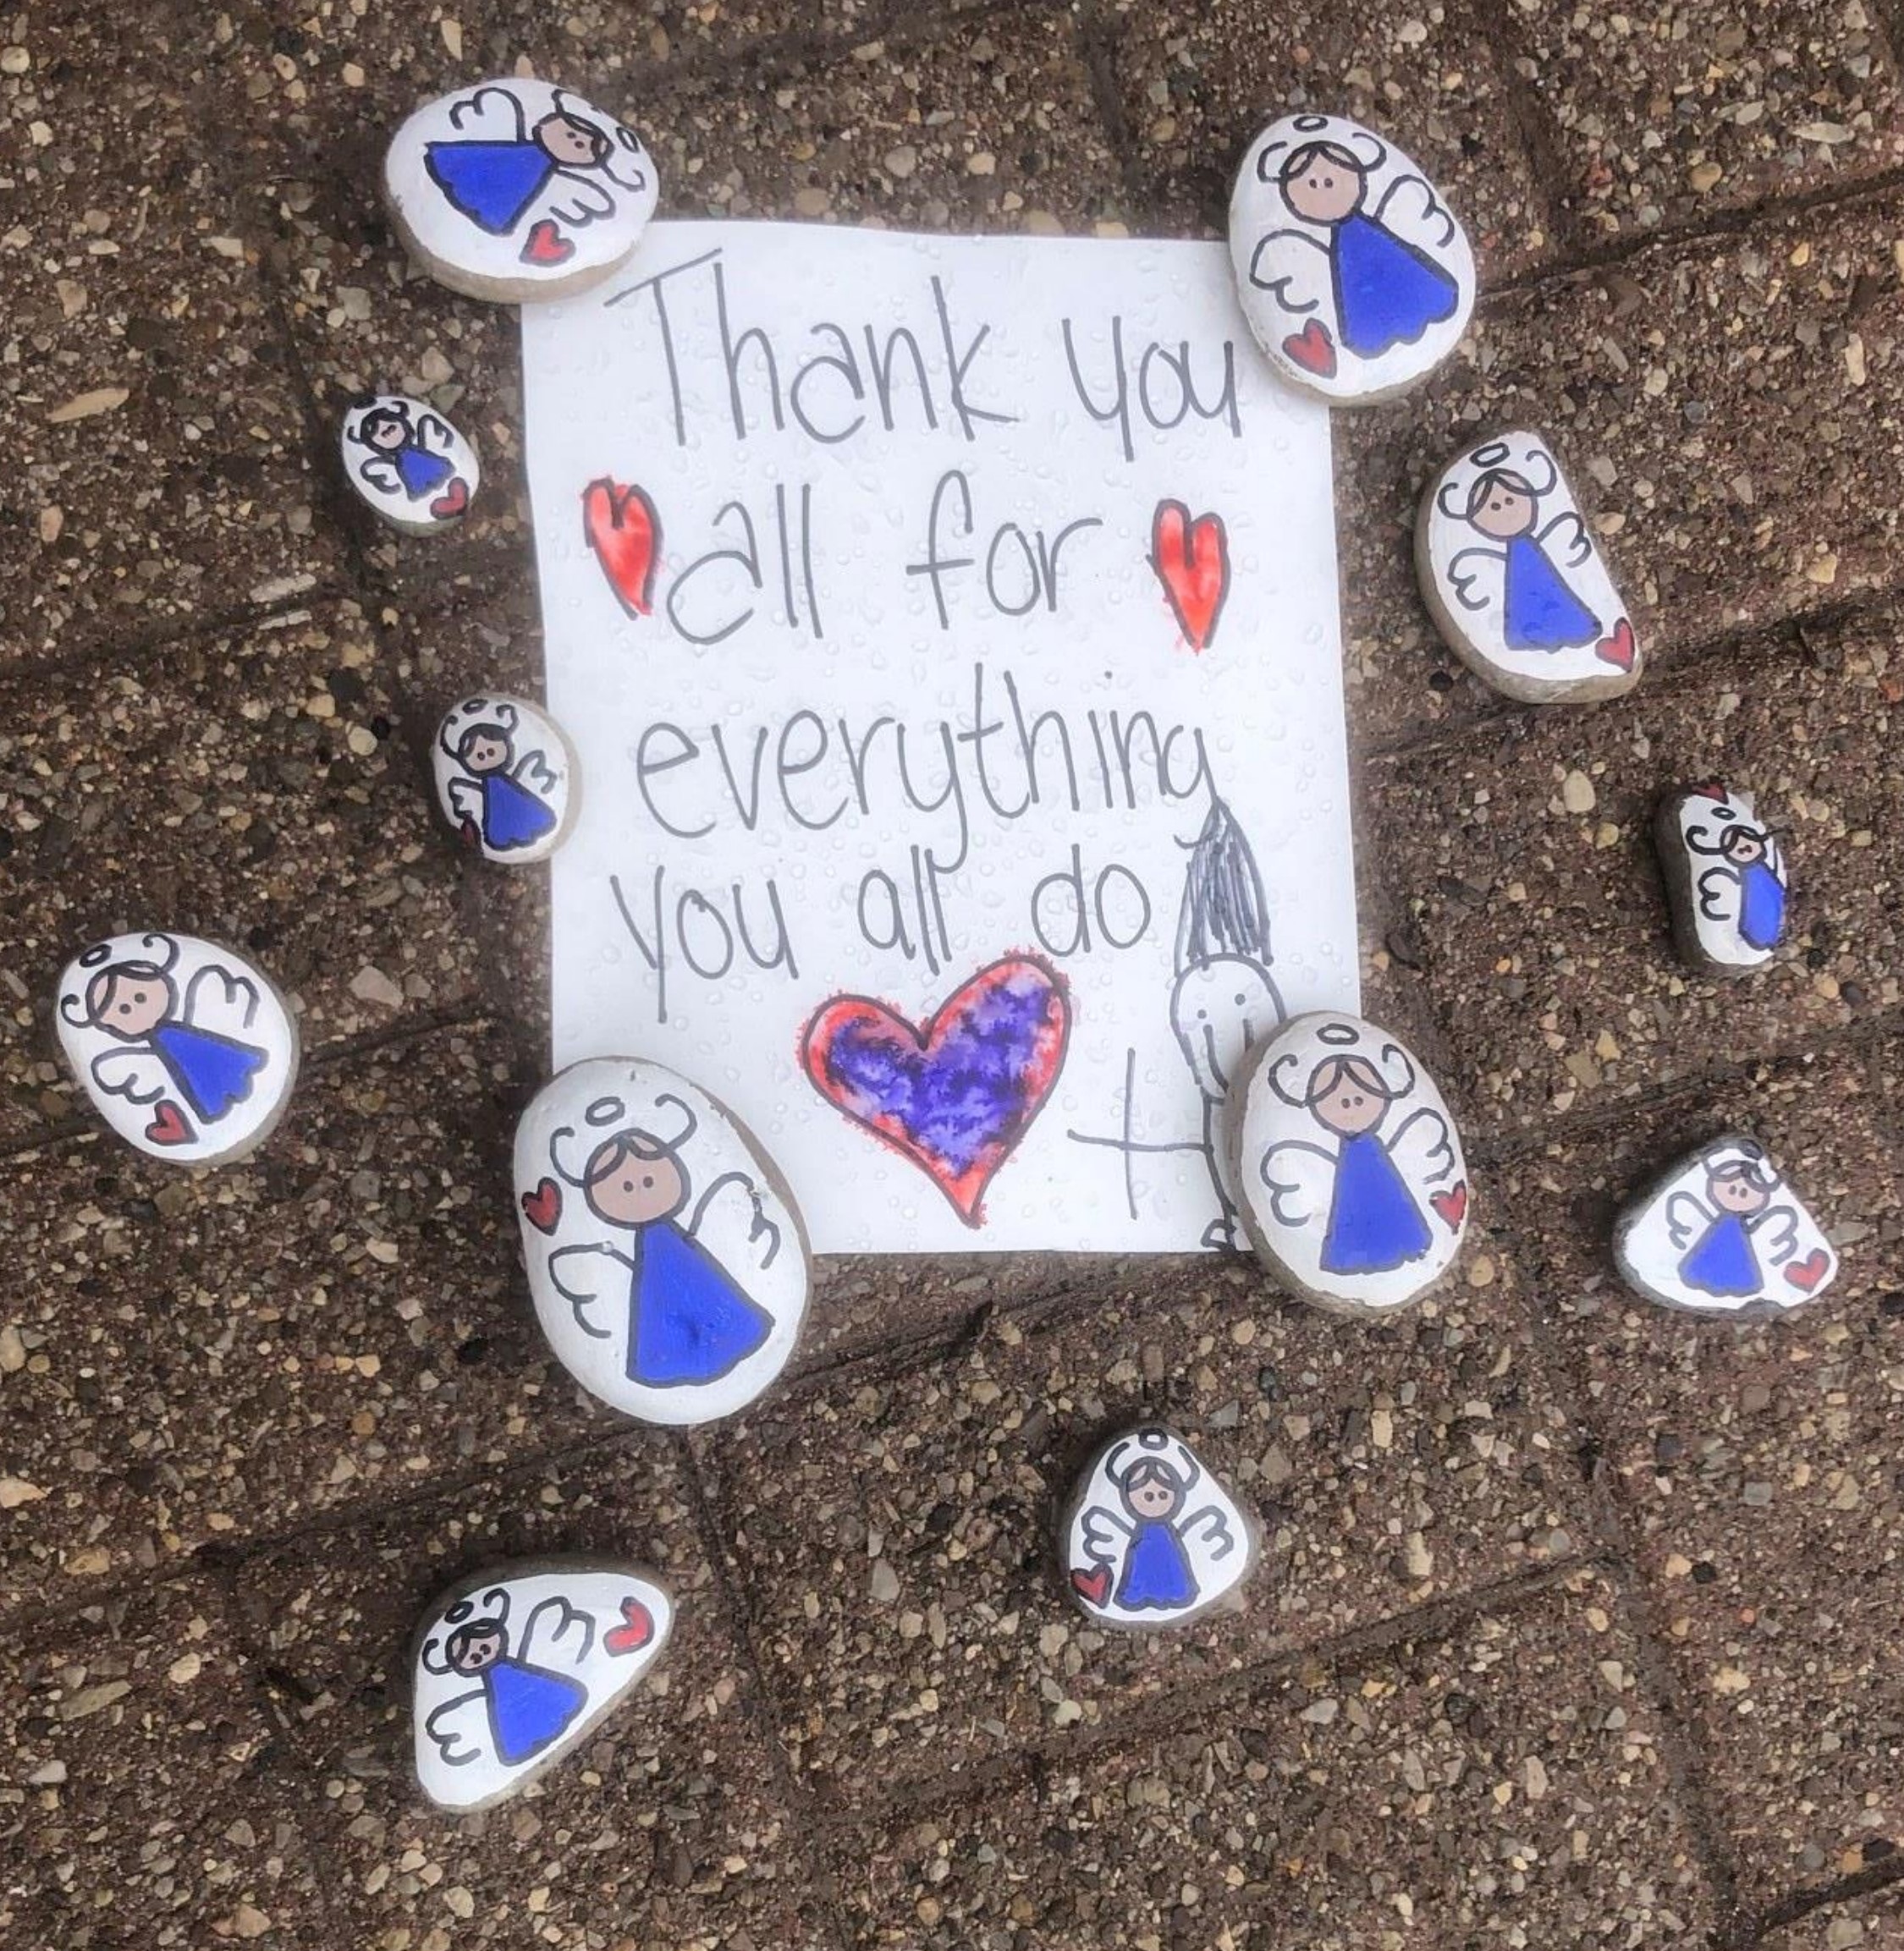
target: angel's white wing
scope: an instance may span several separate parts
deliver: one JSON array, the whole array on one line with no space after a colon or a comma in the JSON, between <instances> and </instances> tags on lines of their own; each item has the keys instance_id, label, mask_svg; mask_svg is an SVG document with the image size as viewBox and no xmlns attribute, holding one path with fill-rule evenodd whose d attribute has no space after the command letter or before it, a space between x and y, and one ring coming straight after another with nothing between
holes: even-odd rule
<instances>
[{"instance_id":1,"label":"angel's white wing","mask_svg":"<svg viewBox=\"0 0 1904 1951\"><path fill-rule=\"evenodd\" d=\"M483 1737L487 1732L487 1716L482 1707L486 1690L480 1686L441 1704L429 1713L424 1723L425 1734L437 1748L443 1762L450 1767L465 1766L483 1757L486 1749Z\"/></svg>"},{"instance_id":2,"label":"angel's white wing","mask_svg":"<svg viewBox=\"0 0 1904 1951\"><path fill-rule=\"evenodd\" d=\"M724 1208L740 1200L749 1209L746 1239L757 1267L764 1272L777 1257L781 1243L781 1229L767 1214L757 1188L746 1174L737 1171L722 1174L707 1187L695 1207L689 1231L698 1238L711 1211L718 1204Z\"/></svg>"},{"instance_id":3,"label":"angel's white wing","mask_svg":"<svg viewBox=\"0 0 1904 1951\"><path fill-rule=\"evenodd\" d=\"M359 476L369 485L384 493L402 492L401 478L394 461L387 454L379 453L369 455L359 464Z\"/></svg>"},{"instance_id":4,"label":"angel's white wing","mask_svg":"<svg viewBox=\"0 0 1904 1951\"><path fill-rule=\"evenodd\" d=\"M1671 1195L1666 1202L1665 1218L1670 1239L1676 1248L1685 1248L1714 1217L1698 1197L1689 1190L1682 1190Z\"/></svg>"},{"instance_id":5,"label":"angel's white wing","mask_svg":"<svg viewBox=\"0 0 1904 1951\"><path fill-rule=\"evenodd\" d=\"M454 438L449 426L433 412L426 411L418 416L415 428L415 444L425 452L436 454L447 453Z\"/></svg>"},{"instance_id":6,"label":"angel's white wing","mask_svg":"<svg viewBox=\"0 0 1904 1951\"><path fill-rule=\"evenodd\" d=\"M520 141L526 139L526 124L522 104L510 90L491 84L480 88L450 106L448 123L462 139L487 141Z\"/></svg>"},{"instance_id":7,"label":"angel's white wing","mask_svg":"<svg viewBox=\"0 0 1904 1951\"><path fill-rule=\"evenodd\" d=\"M158 1100L173 1088L170 1075L157 1052L146 1047L120 1047L106 1051L93 1059L90 1071L95 1085L106 1095L126 1097L132 1103L144 1105Z\"/></svg>"},{"instance_id":8,"label":"angel's white wing","mask_svg":"<svg viewBox=\"0 0 1904 1951\"><path fill-rule=\"evenodd\" d=\"M1103 1507L1092 1505L1083 1513L1082 1542L1085 1556L1093 1564L1103 1564L1114 1562L1134 1529L1131 1523L1117 1513Z\"/></svg>"},{"instance_id":9,"label":"angel's white wing","mask_svg":"<svg viewBox=\"0 0 1904 1951\"><path fill-rule=\"evenodd\" d=\"M1434 251L1444 250L1453 242L1456 231L1456 221L1428 183L1419 176L1406 174L1397 178L1384 193L1373 214L1375 221L1404 240Z\"/></svg>"},{"instance_id":10,"label":"angel's white wing","mask_svg":"<svg viewBox=\"0 0 1904 1951\"><path fill-rule=\"evenodd\" d=\"M1209 1504L1195 1512L1181 1521L1178 1530L1186 1538L1200 1531L1208 1536L1210 1558L1219 1560L1226 1557L1235 1548L1236 1538L1224 1512L1216 1504Z\"/></svg>"},{"instance_id":11,"label":"angel's white wing","mask_svg":"<svg viewBox=\"0 0 1904 1951\"><path fill-rule=\"evenodd\" d=\"M1780 1266L1791 1258L1797 1246L1797 1214L1789 1206L1773 1206L1747 1223L1748 1230L1774 1265Z\"/></svg>"},{"instance_id":12,"label":"angel's white wing","mask_svg":"<svg viewBox=\"0 0 1904 1951\"><path fill-rule=\"evenodd\" d=\"M577 230L613 215L619 206L615 190L597 174L586 177L576 172L559 168L552 179L545 205L548 215Z\"/></svg>"},{"instance_id":13,"label":"angel's white wing","mask_svg":"<svg viewBox=\"0 0 1904 1951\"><path fill-rule=\"evenodd\" d=\"M1329 249L1313 237L1301 230L1287 229L1268 233L1257 244L1252 256L1249 275L1252 284L1265 291L1280 308L1297 316L1318 311L1329 289L1330 273Z\"/></svg>"},{"instance_id":14,"label":"angel's white wing","mask_svg":"<svg viewBox=\"0 0 1904 1951\"><path fill-rule=\"evenodd\" d=\"M190 1026L218 1034L234 1035L250 1029L262 1001L258 986L248 977L240 976L217 963L207 963L192 977L186 988L183 1005L183 1019Z\"/></svg>"},{"instance_id":15,"label":"angel's white wing","mask_svg":"<svg viewBox=\"0 0 1904 1951\"><path fill-rule=\"evenodd\" d=\"M553 1283L570 1305L578 1327L594 1338L610 1339L614 1330L592 1319L592 1310L616 1302L626 1305L634 1263L628 1256L605 1245L593 1243L557 1249L548 1256L548 1271Z\"/></svg>"},{"instance_id":16,"label":"angel's white wing","mask_svg":"<svg viewBox=\"0 0 1904 1951\"><path fill-rule=\"evenodd\" d=\"M557 1653L577 1668L586 1660L594 1643L595 1626L592 1617L559 1594L542 1598L530 1613L520 1640L520 1657L526 1662L536 1657L546 1666Z\"/></svg>"},{"instance_id":17,"label":"angel's white wing","mask_svg":"<svg viewBox=\"0 0 1904 1951\"><path fill-rule=\"evenodd\" d=\"M1406 1181L1411 1183L1439 1184L1454 1171L1456 1158L1450 1125L1442 1113L1423 1106L1406 1118L1387 1145L1391 1158Z\"/></svg>"},{"instance_id":18,"label":"angel's white wing","mask_svg":"<svg viewBox=\"0 0 1904 1951\"><path fill-rule=\"evenodd\" d=\"M559 775L541 750L531 750L520 755L512 771L512 776L520 783L545 797L557 785Z\"/></svg>"},{"instance_id":19,"label":"angel's white wing","mask_svg":"<svg viewBox=\"0 0 1904 1951\"><path fill-rule=\"evenodd\" d=\"M1592 554L1593 546L1582 518L1577 512L1559 514L1539 532L1537 541L1551 555L1559 557L1566 567L1577 569L1583 565Z\"/></svg>"},{"instance_id":20,"label":"angel's white wing","mask_svg":"<svg viewBox=\"0 0 1904 1951\"><path fill-rule=\"evenodd\" d=\"M1333 1194L1336 1161L1334 1154L1321 1146L1300 1140L1287 1140L1269 1148L1258 1162L1257 1170L1262 1182L1272 1195L1272 1210L1278 1223L1291 1228L1306 1225L1317 1213L1326 1209Z\"/></svg>"},{"instance_id":21,"label":"angel's white wing","mask_svg":"<svg viewBox=\"0 0 1904 1951\"><path fill-rule=\"evenodd\" d=\"M1736 871L1727 865L1714 865L1698 875L1697 882L1698 912L1705 919L1736 923L1739 916L1741 904L1741 884Z\"/></svg>"},{"instance_id":22,"label":"angel's white wing","mask_svg":"<svg viewBox=\"0 0 1904 1951\"><path fill-rule=\"evenodd\" d=\"M618 124L614 126L614 146L602 167L603 172L624 189L636 195L647 190L652 180L652 164L644 146L633 131Z\"/></svg>"},{"instance_id":23,"label":"angel's white wing","mask_svg":"<svg viewBox=\"0 0 1904 1951\"><path fill-rule=\"evenodd\" d=\"M445 794L459 820L480 821L482 806L482 789L479 781L466 775L454 775L446 782Z\"/></svg>"},{"instance_id":24,"label":"angel's white wing","mask_svg":"<svg viewBox=\"0 0 1904 1951\"><path fill-rule=\"evenodd\" d=\"M1456 602L1464 609L1474 613L1498 607L1504 596L1505 553L1490 547L1475 547L1458 552L1447 565L1446 575Z\"/></svg>"}]
</instances>

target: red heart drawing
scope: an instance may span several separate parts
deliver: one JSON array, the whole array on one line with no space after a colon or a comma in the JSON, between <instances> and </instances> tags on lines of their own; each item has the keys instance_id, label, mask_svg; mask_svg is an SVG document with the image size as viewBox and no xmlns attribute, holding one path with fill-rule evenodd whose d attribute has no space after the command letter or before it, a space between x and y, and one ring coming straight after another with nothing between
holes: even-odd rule
<instances>
[{"instance_id":1,"label":"red heart drawing","mask_svg":"<svg viewBox=\"0 0 1904 1951\"><path fill-rule=\"evenodd\" d=\"M154 1144L168 1146L190 1142L196 1135L177 1104L168 1099L159 1102L144 1135Z\"/></svg>"},{"instance_id":2,"label":"red heart drawing","mask_svg":"<svg viewBox=\"0 0 1904 1951\"><path fill-rule=\"evenodd\" d=\"M1221 516L1213 513L1192 519L1184 503L1168 499L1158 503L1154 514L1151 564L1163 585L1175 618L1193 650L1200 652L1210 644L1230 589L1230 572L1226 530Z\"/></svg>"},{"instance_id":3,"label":"red heart drawing","mask_svg":"<svg viewBox=\"0 0 1904 1951\"><path fill-rule=\"evenodd\" d=\"M619 602L629 615L645 617L650 613L661 548L662 525L652 498L638 485L624 486L606 475L589 483L582 496L586 536Z\"/></svg>"},{"instance_id":4,"label":"red heart drawing","mask_svg":"<svg viewBox=\"0 0 1904 1951\"><path fill-rule=\"evenodd\" d=\"M575 244L564 235L552 218L542 218L532 226L520 254L520 261L540 267L552 267L565 262L574 254Z\"/></svg>"},{"instance_id":5,"label":"red heart drawing","mask_svg":"<svg viewBox=\"0 0 1904 1951\"><path fill-rule=\"evenodd\" d=\"M545 1177L533 1191L521 1195L520 1202L523 1212L531 1224L546 1235L553 1234L559 1222L562 1205L559 1188L553 1180Z\"/></svg>"},{"instance_id":6,"label":"red heart drawing","mask_svg":"<svg viewBox=\"0 0 1904 1951\"><path fill-rule=\"evenodd\" d=\"M1806 1259L1789 1264L1783 1269L1786 1280L1805 1293L1812 1293L1824 1278L1830 1267L1830 1257L1823 1248L1813 1250Z\"/></svg>"},{"instance_id":7,"label":"red heart drawing","mask_svg":"<svg viewBox=\"0 0 1904 1951\"><path fill-rule=\"evenodd\" d=\"M652 1614L642 1602L632 1597L621 1601L621 1613L624 1624L609 1629L604 1636L603 1643L607 1651L613 1655L632 1653L647 1644L653 1635L654 1622Z\"/></svg>"},{"instance_id":8,"label":"red heart drawing","mask_svg":"<svg viewBox=\"0 0 1904 1951\"><path fill-rule=\"evenodd\" d=\"M436 519L447 520L462 515L469 506L470 492L467 483L459 475L453 478L448 487L428 504L428 513Z\"/></svg>"},{"instance_id":9,"label":"red heart drawing","mask_svg":"<svg viewBox=\"0 0 1904 1951\"><path fill-rule=\"evenodd\" d=\"M1337 355L1333 340L1318 319L1310 318L1301 333L1285 337L1281 348L1290 360L1311 373L1325 379L1334 379L1337 371Z\"/></svg>"},{"instance_id":10,"label":"red heart drawing","mask_svg":"<svg viewBox=\"0 0 1904 1951\"><path fill-rule=\"evenodd\" d=\"M1466 1214L1468 1203L1468 1189L1464 1180L1449 1190L1434 1193L1430 1198L1434 1208L1452 1231L1459 1230Z\"/></svg>"},{"instance_id":11,"label":"red heart drawing","mask_svg":"<svg viewBox=\"0 0 1904 1951\"><path fill-rule=\"evenodd\" d=\"M850 994L829 1000L811 1019L802 1039L801 1063L817 1091L850 1120L875 1135L927 1173L970 1227L983 1224L981 1204L986 1188L1025 1135L1053 1090L1065 1053L1071 1017L1066 986L1056 971L1031 957L1007 957L965 981L921 1030L883 1002Z\"/></svg>"},{"instance_id":12,"label":"red heart drawing","mask_svg":"<svg viewBox=\"0 0 1904 1951\"><path fill-rule=\"evenodd\" d=\"M1630 672L1633 668L1637 655L1637 641L1629 619L1622 618L1610 636L1599 641L1596 647L1596 657L1625 672Z\"/></svg>"},{"instance_id":13,"label":"red heart drawing","mask_svg":"<svg viewBox=\"0 0 1904 1951\"><path fill-rule=\"evenodd\" d=\"M1112 1575L1109 1566L1101 1566L1090 1572L1075 1569L1070 1572L1070 1581L1076 1591L1093 1605L1103 1606L1110 1589Z\"/></svg>"}]
</instances>

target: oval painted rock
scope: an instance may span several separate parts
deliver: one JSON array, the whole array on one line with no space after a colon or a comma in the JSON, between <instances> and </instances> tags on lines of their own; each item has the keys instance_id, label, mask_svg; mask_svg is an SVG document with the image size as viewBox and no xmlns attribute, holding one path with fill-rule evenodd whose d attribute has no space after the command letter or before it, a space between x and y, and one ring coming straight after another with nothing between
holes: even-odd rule
<instances>
[{"instance_id":1,"label":"oval painted rock","mask_svg":"<svg viewBox=\"0 0 1904 1951\"><path fill-rule=\"evenodd\" d=\"M523 1115L515 1140L515 1185L529 1279L539 1320L555 1353L582 1387L609 1405L644 1422L698 1424L734 1413L757 1398L783 1371L794 1349L807 1305L811 1270L805 1233L778 1173L741 1126L713 1098L663 1067L638 1060L604 1058L575 1064L546 1085Z\"/></svg>"},{"instance_id":2,"label":"oval painted rock","mask_svg":"<svg viewBox=\"0 0 1904 1951\"><path fill-rule=\"evenodd\" d=\"M579 809L579 789L573 750L566 737L539 706L519 697L483 695L463 698L440 720L432 750L433 774L439 810L467 844L491 861L523 866L547 858L565 840Z\"/></svg>"},{"instance_id":3,"label":"oval painted rock","mask_svg":"<svg viewBox=\"0 0 1904 1951\"><path fill-rule=\"evenodd\" d=\"M382 394L356 402L346 411L340 430L340 448L347 478L355 492L386 522L406 533L430 534L456 525L468 511L480 484L480 466L471 444L448 419L425 403L405 395Z\"/></svg>"},{"instance_id":4,"label":"oval painted rock","mask_svg":"<svg viewBox=\"0 0 1904 1951\"><path fill-rule=\"evenodd\" d=\"M1642 675L1643 654L1631 618L1558 462L1540 436L1515 431L1476 444L1443 469L1422 498L1417 525L1416 560L1423 598L1445 643L1483 679L1506 696L1533 704L1612 697L1632 689Z\"/></svg>"},{"instance_id":5,"label":"oval painted rock","mask_svg":"<svg viewBox=\"0 0 1904 1951\"><path fill-rule=\"evenodd\" d=\"M1234 185L1228 234L1241 305L1251 330L1279 374L1292 384L1336 404L1370 404L1405 393L1428 376L1457 345L1473 311L1477 271L1467 236L1439 192L1400 149L1347 118L1305 113L1284 118L1264 129L1250 146Z\"/></svg>"},{"instance_id":6,"label":"oval painted rock","mask_svg":"<svg viewBox=\"0 0 1904 1951\"><path fill-rule=\"evenodd\" d=\"M1382 1314L1417 1299L1445 1275L1459 1254L1469 1215L1470 1192L1460 1136L1440 1093L1417 1059L1388 1032L1345 1013L1318 1013L1296 1017L1254 1051L1232 1089L1228 1111L1230 1159L1246 1226L1260 1257L1274 1276L1306 1298L1342 1311Z\"/></svg>"},{"instance_id":7,"label":"oval painted rock","mask_svg":"<svg viewBox=\"0 0 1904 1951\"><path fill-rule=\"evenodd\" d=\"M1688 962L1712 975L1742 976L1769 962L1786 932L1789 893L1787 871L1780 844L1769 828L1758 819L1753 794L1717 783L1666 795L1655 814L1654 834L1680 952Z\"/></svg>"},{"instance_id":8,"label":"oval painted rock","mask_svg":"<svg viewBox=\"0 0 1904 1951\"><path fill-rule=\"evenodd\" d=\"M1181 1437L1162 1425L1146 1425L1123 1432L1100 1448L1083 1474L1060 1528L1059 1547L1067 1589L1075 1602L1098 1624L1153 1631L1181 1625L1231 1599L1252 1570L1258 1548L1256 1525Z\"/></svg>"},{"instance_id":9,"label":"oval painted rock","mask_svg":"<svg viewBox=\"0 0 1904 1951\"><path fill-rule=\"evenodd\" d=\"M412 1646L414 1757L419 1787L433 1803L458 1811L485 1807L515 1792L589 1735L652 1666L671 1634L675 1610L667 1590L647 1572L603 1560L556 1558L501 1567L461 1580L436 1598L418 1629Z\"/></svg>"},{"instance_id":10,"label":"oval painted rock","mask_svg":"<svg viewBox=\"0 0 1904 1951\"><path fill-rule=\"evenodd\" d=\"M294 1085L299 1061L299 1032L285 1001L268 978L233 951L188 935L155 931L117 936L89 947L62 971L57 1007L58 1031L66 1063L104 1119L126 1142L151 1156L180 1164L211 1164L241 1157L264 1141L279 1120Z\"/></svg>"},{"instance_id":11,"label":"oval painted rock","mask_svg":"<svg viewBox=\"0 0 1904 1951\"><path fill-rule=\"evenodd\" d=\"M437 280L471 297L524 304L572 294L597 283L625 261L647 226L658 200L658 175L652 158L636 134L579 96L541 80L511 78L492 80L439 97L415 111L398 129L385 158L385 194L395 227L411 255Z\"/></svg>"}]
</instances>

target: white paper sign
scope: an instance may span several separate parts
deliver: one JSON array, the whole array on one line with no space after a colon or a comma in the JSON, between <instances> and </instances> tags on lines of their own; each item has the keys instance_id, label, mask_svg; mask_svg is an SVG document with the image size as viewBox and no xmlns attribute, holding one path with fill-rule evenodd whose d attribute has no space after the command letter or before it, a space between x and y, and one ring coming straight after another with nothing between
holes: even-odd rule
<instances>
[{"instance_id":1,"label":"white paper sign","mask_svg":"<svg viewBox=\"0 0 1904 1951\"><path fill-rule=\"evenodd\" d=\"M819 1250L1187 1250L1235 1240L1216 1111L1230 1069L1282 1013L1359 1005L1327 412L1278 386L1249 340L1219 244L919 238L819 226L657 224L622 271L587 295L524 310L526 429L553 712L578 748L583 812L553 868L553 1063L627 1054L670 1064L730 1105L784 1172Z\"/></svg>"}]
</instances>

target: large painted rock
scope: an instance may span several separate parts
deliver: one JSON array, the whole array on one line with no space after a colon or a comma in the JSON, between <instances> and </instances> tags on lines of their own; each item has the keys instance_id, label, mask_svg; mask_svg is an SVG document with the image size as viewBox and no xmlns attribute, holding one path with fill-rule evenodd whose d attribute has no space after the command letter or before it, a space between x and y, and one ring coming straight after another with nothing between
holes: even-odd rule
<instances>
[{"instance_id":1,"label":"large painted rock","mask_svg":"<svg viewBox=\"0 0 1904 1951\"><path fill-rule=\"evenodd\" d=\"M1180 1626L1233 1598L1253 1569L1258 1548L1256 1525L1180 1437L1165 1426L1150 1424L1125 1432L1100 1448L1082 1476L1060 1528L1060 1555L1070 1597L1098 1624L1145 1630Z\"/></svg>"},{"instance_id":2,"label":"large painted rock","mask_svg":"<svg viewBox=\"0 0 1904 1951\"><path fill-rule=\"evenodd\" d=\"M1734 1132L1709 1144L1682 1160L1626 1209L1615 1228L1615 1257L1622 1278L1636 1292L1665 1306L1712 1315L1753 1317L1786 1312L1822 1294L1836 1277L1838 1256L1822 1228L1756 1138Z\"/></svg>"},{"instance_id":3,"label":"large painted rock","mask_svg":"<svg viewBox=\"0 0 1904 1951\"><path fill-rule=\"evenodd\" d=\"M403 394L382 394L356 402L346 411L340 430L340 449L348 481L358 497L388 525L410 534L431 534L454 525L465 515L480 484L480 465L471 444L448 419L425 403Z\"/></svg>"},{"instance_id":4,"label":"large painted rock","mask_svg":"<svg viewBox=\"0 0 1904 1951\"><path fill-rule=\"evenodd\" d=\"M1301 1295L1327 1307L1357 1314L1384 1314L1417 1298L1445 1275L1459 1255L1470 1212L1469 1189L1461 1140L1441 1094L1417 1058L1386 1031L1342 1012L1297 1016L1255 1050L1233 1086L1228 1113L1230 1161L1246 1227L1260 1257L1274 1276Z\"/></svg>"},{"instance_id":5,"label":"large painted rock","mask_svg":"<svg viewBox=\"0 0 1904 1951\"><path fill-rule=\"evenodd\" d=\"M574 1064L548 1084L525 1112L515 1136L515 1183L531 1293L543 1330L559 1358L586 1389L613 1407L643 1421L680 1426L705 1422L740 1410L772 1382L791 1357L808 1301L811 1267L804 1230L779 1175L732 1115L709 1096L660 1065L622 1058Z\"/></svg>"},{"instance_id":6,"label":"large painted rock","mask_svg":"<svg viewBox=\"0 0 1904 1951\"><path fill-rule=\"evenodd\" d=\"M672 1631L674 1608L666 1590L647 1574L603 1560L544 1559L498 1569L460 1581L437 1598L416 1632L412 1657L414 1751L418 1784L432 1802L456 1811L482 1808L513 1793L582 1740L652 1668Z\"/></svg>"},{"instance_id":7,"label":"large painted rock","mask_svg":"<svg viewBox=\"0 0 1904 1951\"><path fill-rule=\"evenodd\" d=\"M559 727L537 705L515 696L485 695L464 698L446 712L438 725L432 756L437 803L444 818L483 859L508 865L530 865L553 854L570 832L581 803L574 750Z\"/></svg>"},{"instance_id":8,"label":"large painted rock","mask_svg":"<svg viewBox=\"0 0 1904 1951\"><path fill-rule=\"evenodd\" d=\"M87 948L62 971L57 1008L58 1031L66 1063L104 1119L128 1144L155 1157L181 1164L207 1164L239 1158L263 1142L277 1124L289 1099L299 1067L300 1038L291 1011L269 978L232 951L187 935L154 931L117 936Z\"/></svg>"},{"instance_id":9,"label":"large painted rock","mask_svg":"<svg viewBox=\"0 0 1904 1951\"><path fill-rule=\"evenodd\" d=\"M1470 321L1477 291L1476 267L1467 236L1437 190L1404 153L1362 125L1345 118L1303 113L1274 122L1250 145L1235 181L1230 206L1229 240L1242 311L1253 334L1277 371L1291 384L1339 404L1371 404L1405 393L1428 376L1457 345Z\"/></svg>"},{"instance_id":10,"label":"large painted rock","mask_svg":"<svg viewBox=\"0 0 1904 1951\"><path fill-rule=\"evenodd\" d=\"M1654 832L1679 948L1688 962L1710 974L1742 976L1769 963L1786 933L1789 883L1777 838L1757 816L1753 795L1715 783L1665 796L1655 816Z\"/></svg>"},{"instance_id":11,"label":"large painted rock","mask_svg":"<svg viewBox=\"0 0 1904 1951\"><path fill-rule=\"evenodd\" d=\"M1557 460L1539 435L1517 431L1483 441L1447 464L1422 497L1417 529L1417 568L1423 597L1444 640L1483 679L1505 695L1530 704L1591 700L1619 695L1634 686L1642 673L1642 651L1626 608Z\"/></svg>"},{"instance_id":12,"label":"large painted rock","mask_svg":"<svg viewBox=\"0 0 1904 1951\"><path fill-rule=\"evenodd\" d=\"M385 194L395 227L411 255L437 280L467 295L507 303L527 303L580 292L612 273L632 251L657 205L658 176L653 160L635 132L575 94L542 80L509 77L452 92L418 108L398 129L385 159Z\"/></svg>"}]
</instances>

